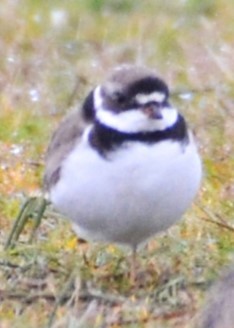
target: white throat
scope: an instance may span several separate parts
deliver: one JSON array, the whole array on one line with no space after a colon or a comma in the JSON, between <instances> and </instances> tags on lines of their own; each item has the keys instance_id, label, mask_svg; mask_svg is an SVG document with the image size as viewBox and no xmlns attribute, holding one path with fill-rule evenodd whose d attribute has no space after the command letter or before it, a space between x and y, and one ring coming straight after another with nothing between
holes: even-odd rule
<instances>
[{"instance_id":1,"label":"white throat","mask_svg":"<svg viewBox=\"0 0 234 328\"><path fill-rule=\"evenodd\" d=\"M96 112L96 117L99 121L107 126L112 128L121 132L132 133L143 132L162 131L172 126L176 123L178 117L178 113L176 109L171 107L165 107L162 111L162 119L154 119L150 118L142 111L138 109L131 109L120 113L116 113L104 108L100 91L100 87L97 87L94 93L94 101Z\"/></svg>"}]
</instances>

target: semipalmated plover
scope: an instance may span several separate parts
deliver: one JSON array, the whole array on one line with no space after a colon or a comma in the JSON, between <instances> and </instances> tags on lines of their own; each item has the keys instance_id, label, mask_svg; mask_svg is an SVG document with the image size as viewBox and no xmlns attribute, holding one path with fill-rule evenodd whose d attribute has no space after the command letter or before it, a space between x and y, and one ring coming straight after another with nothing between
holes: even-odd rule
<instances>
[{"instance_id":1,"label":"semipalmated plover","mask_svg":"<svg viewBox=\"0 0 234 328\"><path fill-rule=\"evenodd\" d=\"M123 65L113 70L105 82L92 90L86 98L80 110L70 113L62 122L53 136L48 149L46 161L45 184L51 200L56 209L71 219L74 228L79 237L89 240L121 244L131 246L133 253L132 275L134 275L135 255L137 247L157 233L164 231L180 219L183 214L191 204L199 188L201 177L201 162L192 133L188 128L184 118L170 103L168 87L164 81L148 68L129 65Z\"/></svg>"}]
</instances>

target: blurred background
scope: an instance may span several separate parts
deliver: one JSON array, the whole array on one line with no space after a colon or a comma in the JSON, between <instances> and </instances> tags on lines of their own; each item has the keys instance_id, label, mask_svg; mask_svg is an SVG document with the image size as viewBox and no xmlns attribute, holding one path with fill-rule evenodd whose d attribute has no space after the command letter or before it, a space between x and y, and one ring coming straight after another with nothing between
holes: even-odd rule
<instances>
[{"instance_id":1,"label":"blurred background","mask_svg":"<svg viewBox=\"0 0 234 328\"><path fill-rule=\"evenodd\" d=\"M0 276L2 301L0 305L0 327L43 327L53 311L53 305L45 300L26 306L24 297L8 296L19 290L27 294L35 291L22 283L27 279L38 279L38 275L46 281L46 288L55 295L61 289L78 256L80 263L81 280L92 280L96 289L124 296L128 302L132 291L126 280L123 253L113 247L85 246L92 265L87 267L82 261L83 248L74 237L69 224L51 214L41 224L36 241L32 244L26 243L30 223L13 252L3 252L3 245L22 204L27 197L40 194L43 171L44 155L50 136L63 116L70 110L79 107L87 93L96 85L102 82L109 70L120 63L134 63L152 67L170 85L172 101L186 117L195 132L203 159L204 177L202 188L194 206L181 223L173 228L166 234L151 242L140 260L150 277L152 267L158 279L165 271L170 272L168 280L174 282L179 277L184 283L175 299L181 304L181 294L184 290L186 310L182 316L178 311L171 320L155 312L155 299L148 304L145 300L155 288L155 281L150 278L141 286L137 286L137 307L126 308L126 302L117 307L98 305L92 313L91 327L107 327L110 322L115 327L155 327L155 320L162 320L162 327L191 327L191 319L200 310L209 282L215 280L222 267L231 261L234 244L234 202L234 74L234 14L232 1L222 0L180 0L176 1L150 0L145 1L135 0L51 0L47 1L31 0L1 0L0 11L0 242ZM57 327L69 327L70 319L77 316L63 303L57 310ZM121 279L113 280L111 286L105 284L107 272L116 274L110 259L121 262ZM127 322L130 312L134 320L127 325L120 325L120 317ZM176 304L170 304L171 296L165 302L171 312ZM91 303L86 302L81 307L79 314ZM30 269L25 271L19 269L30 264ZM65 321L60 322L62 315Z\"/></svg>"}]
</instances>

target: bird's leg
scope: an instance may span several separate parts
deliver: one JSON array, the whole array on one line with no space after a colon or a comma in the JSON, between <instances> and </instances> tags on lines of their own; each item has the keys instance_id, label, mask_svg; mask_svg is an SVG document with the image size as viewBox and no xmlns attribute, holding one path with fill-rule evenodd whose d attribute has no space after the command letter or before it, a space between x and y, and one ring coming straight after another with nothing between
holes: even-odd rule
<instances>
[{"instance_id":1,"label":"bird's leg","mask_svg":"<svg viewBox=\"0 0 234 328\"><path fill-rule=\"evenodd\" d=\"M135 245L132 249L131 258L130 275L130 279L132 286L135 283L136 279L136 260L137 252L137 248Z\"/></svg>"}]
</instances>

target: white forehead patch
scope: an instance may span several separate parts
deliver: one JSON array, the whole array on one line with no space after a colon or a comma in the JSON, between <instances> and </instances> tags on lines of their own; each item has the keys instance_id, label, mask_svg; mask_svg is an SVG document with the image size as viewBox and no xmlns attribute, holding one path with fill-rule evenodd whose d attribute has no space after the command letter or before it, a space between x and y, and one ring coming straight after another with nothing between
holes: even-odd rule
<instances>
[{"instance_id":1,"label":"white forehead patch","mask_svg":"<svg viewBox=\"0 0 234 328\"><path fill-rule=\"evenodd\" d=\"M165 95L164 93L158 92L152 92L154 93L146 94L140 93L135 96L136 101L140 104L142 105L146 104L150 102L155 102L160 103L164 101L166 96Z\"/></svg>"}]
</instances>

